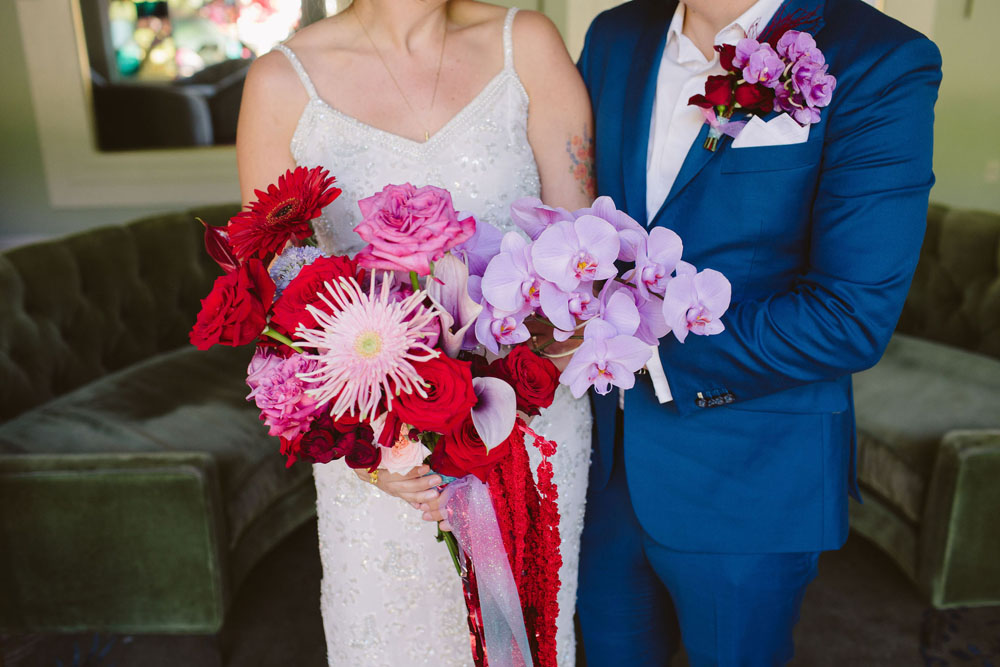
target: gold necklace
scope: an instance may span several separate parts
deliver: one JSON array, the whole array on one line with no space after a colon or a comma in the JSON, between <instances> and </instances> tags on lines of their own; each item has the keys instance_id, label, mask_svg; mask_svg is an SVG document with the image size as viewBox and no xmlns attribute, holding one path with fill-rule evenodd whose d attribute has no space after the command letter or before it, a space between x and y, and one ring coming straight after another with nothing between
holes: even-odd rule
<instances>
[{"instance_id":1,"label":"gold necklace","mask_svg":"<svg viewBox=\"0 0 1000 667\"><path fill-rule=\"evenodd\" d=\"M356 8L354 13L362 29L401 97L415 119L421 118L411 103L389 67L387 62L368 31ZM442 39L438 65L435 77L431 102L428 111L433 111L440 78L447 35L447 24L445 24L444 35ZM430 140L430 134L427 123L420 120L424 132L425 142Z\"/></svg>"}]
</instances>

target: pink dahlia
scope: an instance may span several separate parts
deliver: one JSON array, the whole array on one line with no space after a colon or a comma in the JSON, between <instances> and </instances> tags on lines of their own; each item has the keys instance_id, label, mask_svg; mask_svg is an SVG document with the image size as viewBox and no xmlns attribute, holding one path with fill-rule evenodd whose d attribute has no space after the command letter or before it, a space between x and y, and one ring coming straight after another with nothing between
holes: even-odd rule
<instances>
[{"instance_id":1,"label":"pink dahlia","mask_svg":"<svg viewBox=\"0 0 1000 667\"><path fill-rule=\"evenodd\" d=\"M394 302L391 290L392 276L386 273L382 278L381 287L376 293L377 276L373 275L367 295L353 277L340 277L335 283L327 282L319 297L329 306L330 313L309 304L308 309L318 325L311 329L300 328L295 334L302 347L316 350L303 356L317 364L315 369L299 376L312 385L308 392L318 403L330 402L330 412L336 420L346 413L372 420L384 396L386 409L390 411L393 396L406 392L426 396L424 384L413 363L432 359L440 354L427 345L427 328L438 316L435 311L424 306L425 292L421 290Z\"/></svg>"},{"instance_id":2,"label":"pink dahlia","mask_svg":"<svg viewBox=\"0 0 1000 667\"><path fill-rule=\"evenodd\" d=\"M252 389L247 399L253 399L261 412L261 418L269 428L269 434L291 440L307 430L323 404L306 393L309 385L297 376L315 368L315 362L298 355L283 358L259 348L248 367L247 385Z\"/></svg>"}]
</instances>

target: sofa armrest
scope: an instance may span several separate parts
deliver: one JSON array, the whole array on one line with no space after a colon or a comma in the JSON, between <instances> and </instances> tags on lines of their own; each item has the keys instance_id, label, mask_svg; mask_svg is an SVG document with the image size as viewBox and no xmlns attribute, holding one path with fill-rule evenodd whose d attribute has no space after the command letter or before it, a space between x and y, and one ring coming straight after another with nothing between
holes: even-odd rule
<instances>
[{"instance_id":1,"label":"sofa armrest","mask_svg":"<svg viewBox=\"0 0 1000 667\"><path fill-rule=\"evenodd\" d=\"M216 632L221 625L229 593L225 528L214 459L205 453L170 452L145 454L98 454L0 455L0 593L0 630L17 631Z\"/></svg>"},{"instance_id":2,"label":"sofa armrest","mask_svg":"<svg viewBox=\"0 0 1000 667\"><path fill-rule=\"evenodd\" d=\"M918 583L930 596L931 602L937 607L995 604L1000 600L1000 457L1000 429L953 430L944 436L935 462L922 521L918 559Z\"/></svg>"}]
</instances>

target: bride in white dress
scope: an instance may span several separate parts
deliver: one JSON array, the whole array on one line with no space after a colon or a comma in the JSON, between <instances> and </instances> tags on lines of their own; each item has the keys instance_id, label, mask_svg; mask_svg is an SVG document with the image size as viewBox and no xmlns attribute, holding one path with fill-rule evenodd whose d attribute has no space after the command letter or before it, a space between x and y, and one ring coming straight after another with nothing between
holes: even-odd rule
<instances>
[{"instance_id":1,"label":"bride in white dress","mask_svg":"<svg viewBox=\"0 0 1000 667\"><path fill-rule=\"evenodd\" d=\"M510 203L524 196L541 197L547 204L573 209L589 205L593 195L590 105L586 91L554 26L540 13L511 10L469 0L358 0L347 10L306 28L254 64L246 81L237 145L243 202L290 167L323 165L336 176L343 193L315 223L324 251L354 254L363 244L352 229L361 219L356 202L390 183L431 184L449 189L457 207L508 232L514 228L508 214ZM444 545L435 541L436 525L422 520L418 505L436 497L437 476L401 478L381 471L377 488L341 463L314 466L322 571L321 605L330 665L440 666L472 664L462 587ZM534 420L531 427L560 446L552 460L559 493L563 560L557 629L558 663L562 666L575 664L574 614L579 553L591 440L591 418L587 399L577 401L561 386L553 405ZM528 446L537 467L537 450Z\"/></svg>"}]
</instances>

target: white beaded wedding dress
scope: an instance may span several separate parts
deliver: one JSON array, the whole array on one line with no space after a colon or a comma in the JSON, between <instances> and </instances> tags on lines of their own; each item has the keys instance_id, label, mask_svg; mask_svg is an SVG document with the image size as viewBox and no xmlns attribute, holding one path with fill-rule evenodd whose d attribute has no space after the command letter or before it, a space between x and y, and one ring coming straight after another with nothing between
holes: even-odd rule
<instances>
[{"instance_id":1,"label":"white beaded wedding dress","mask_svg":"<svg viewBox=\"0 0 1000 667\"><path fill-rule=\"evenodd\" d=\"M401 667L471 665L469 637L462 587L444 545L435 541L436 527L406 503L362 481L342 462L314 465L320 550L323 568L321 602L329 665ZM504 67L485 88L426 143L418 143L372 127L336 110L336 100L321 100L297 56L284 45L276 47L290 59L310 97L290 145L298 166L328 168L344 191L315 223L322 249L336 254L355 253L364 245L352 229L361 219L356 202L390 184L434 185L450 190L457 210L467 211L507 232L514 229L508 214L510 203L524 196L540 196L539 174L527 136L528 96L514 68L512 38L513 8L507 15L503 31ZM575 664L574 614L579 553L591 443L591 413L586 399L576 400L561 386L552 405L533 421L532 428L559 445L552 462L559 495L563 560L557 636L559 666ZM534 468L540 460L536 449L528 445Z\"/></svg>"}]
</instances>

